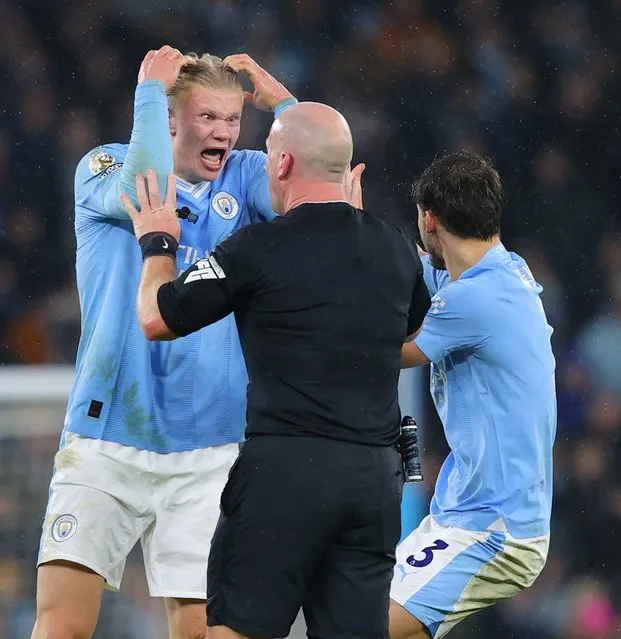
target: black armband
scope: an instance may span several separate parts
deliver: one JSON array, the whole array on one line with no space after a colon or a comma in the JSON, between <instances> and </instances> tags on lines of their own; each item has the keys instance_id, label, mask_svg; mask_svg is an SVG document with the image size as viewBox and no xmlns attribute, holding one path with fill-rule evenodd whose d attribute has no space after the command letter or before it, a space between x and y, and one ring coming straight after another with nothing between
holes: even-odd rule
<instances>
[{"instance_id":1,"label":"black armband","mask_svg":"<svg viewBox=\"0 0 621 639\"><path fill-rule=\"evenodd\" d=\"M141 237L139 242L142 253L143 261L149 257L154 256L170 256L175 258L178 247L178 241L171 235L165 232L150 232Z\"/></svg>"}]
</instances>

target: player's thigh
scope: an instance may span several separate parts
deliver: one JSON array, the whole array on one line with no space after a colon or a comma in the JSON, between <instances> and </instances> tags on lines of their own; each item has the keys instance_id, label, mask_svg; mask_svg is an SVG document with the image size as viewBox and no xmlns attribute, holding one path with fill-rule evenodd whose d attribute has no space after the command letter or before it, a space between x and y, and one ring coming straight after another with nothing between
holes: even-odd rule
<instances>
[{"instance_id":1,"label":"player's thigh","mask_svg":"<svg viewBox=\"0 0 621 639\"><path fill-rule=\"evenodd\" d=\"M166 598L165 603L168 620L169 634L170 639L205 639L207 629L206 622L206 603L204 599L195 600L189 599Z\"/></svg>"},{"instance_id":2,"label":"player's thigh","mask_svg":"<svg viewBox=\"0 0 621 639\"><path fill-rule=\"evenodd\" d=\"M310 636L318 638L357 637L361 639L383 639L388 631L390 590L395 560L395 549L401 533L401 500L403 484L400 457L394 449L361 450L360 465L366 477L355 479L348 489L349 497L344 506L341 530L328 551L323 557L306 593L303 608ZM370 456L376 458L372 468L363 469ZM350 460L357 454L353 446L348 456Z\"/></svg>"},{"instance_id":3,"label":"player's thigh","mask_svg":"<svg viewBox=\"0 0 621 639\"><path fill-rule=\"evenodd\" d=\"M222 496L221 515L210 552L208 574L208 623L210 627L225 626L245 635L263 637L286 637L301 607L303 595L330 540L337 530L342 513L338 508L339 490L336 460L331 466L325 459L332 453L314 438L274 437L257 437L246 443Z\"/></svg>"},{"instance_id":4,"label":"player's thigh","mask_svg":"<svg viewBox=\"0 0 621 639\"><path fill-rule=\"evenodd\" d=\"M389 616L390 620L389 627L389 635L390 639L429 639L430 635L425 626L420 622L409 612L399 604L392 600L390 601Z\"/></svg>"},{"instance_id":5,"label":"player's thigh","mask_svg":"<svg viewBox=\"0 0 621 639\"><path fill-rule=\"evenodd\" d=\"M431 517L427 517L416 530L401 543L397 550L397 562L391 588L391 597L402 609L394 608L395 620L391 619L391 636L397 639L411 636L407 632L407 619L402 610L412 616L411 628L416 631L420 622L432 637L438 639L445 636L455 625L470 615L498 601L515 595L532 583L543 567L547 550L547 538L517 543L507 534L499 531L475 532L436 524Z\"/></svg>"},{"instance_id":6,"label":"player's thigh","mask_svg":"<svg viewBox=\"0 0 621 639\"><path fill-rule=\"evenodd\" d=\"M37 617L32 639L81 639L90 638L94 632L98 619L104 585L104 578L83 566L63 561L57 561L40 566L38 570L36 598L37 608Z\"/></svg>"},{"instance_id":7,"label":"player's thigh","mask_svg":"<svg viewBox=\"0 0 621 639\"><path fill-rule=\"evenodd\" d=\"M119 589L125 560L150 520L143 506L147 492L140 475L131 464L135 450L105 442L70 437L67 446L56 455L54 472L50 486L50 494L44 521L38 560L39 566L58 561L71 562L85 567L103 577L111 589Z\"/></svg>"},{"instance_id":8,"label":"player's thigh","mask_svg":"<svg viewBox=\"0 0 621 639\"><path fill-rule=\"evenodd\" d=\"M168 455L154 455L154 472L157 478L152 498L155 505L155 522L141 538L148 586L151 596L183 600L206 600L207 585L206 581L207 567L211 541L220 515L220 499L231 469L239 454L239 445L233 444Z\"/></svg>"}]
</instances>

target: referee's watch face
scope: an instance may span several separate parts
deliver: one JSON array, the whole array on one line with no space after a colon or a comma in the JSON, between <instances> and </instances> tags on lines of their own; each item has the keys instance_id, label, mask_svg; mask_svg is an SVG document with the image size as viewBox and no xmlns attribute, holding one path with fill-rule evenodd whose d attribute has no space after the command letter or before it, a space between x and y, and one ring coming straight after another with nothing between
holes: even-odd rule
<instances>
[{"instance_id":1,"label":"referee's watch face","mask_svg":"<svg viewBox=\"0 0 621 639\"><path fill-rule=\"evenodd\" d=\"M208 88L194 83L189 89L181 92L172 102L170 110L170 127L173 143L175 174L192 183L215 180L222 170L239 136L243 101L242 90Z\"/></svg>"}]
</instances>

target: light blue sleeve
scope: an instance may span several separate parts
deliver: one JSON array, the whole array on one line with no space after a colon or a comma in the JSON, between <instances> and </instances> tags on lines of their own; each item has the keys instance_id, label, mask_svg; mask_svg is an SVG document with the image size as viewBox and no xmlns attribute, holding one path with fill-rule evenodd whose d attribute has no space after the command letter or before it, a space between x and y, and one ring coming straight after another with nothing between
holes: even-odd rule
<instances>
[{"instance_id":1,"label":"light blue sleeve","mask_svg":"<svg viewBox=\"0 0 621 639\"><path fill-rule=\"evenodd\" d=\"M273 211L269 189L269 185L267 173L265 168L267 156L264 152L252 152L252 159L254 163L254 174L251 180L248 192L248 199L250 218L252 223L260 221L269 221L279 215ZM287 98L279 103L274 110L274 118L277 119L289 108L298 102L296 98Z\"/></svg>"},{"instance_id":2,"label":"light blue sleeve","mask_svg":"<svg viewBox=\"0 0 621 639\"><path fill-rule=\"evenodd\" d=\"M430 263L430 259L428 255L425 255L420 258L423 266L424 278L430 295L434 295L445 285L450 282L448 271L434 268Z\"/></svg>"},{"instance_id":3,"label":"light blue sleeve","mask_svg":"<svg viewBox=\"0 0 621 639\"><path fill-rule=\"evenodd\" d=\"M432 297L431 306L426 316L419 334L415 337L414 342L430 361L437 363L454 351L477 348L483 345L490 335L489 330L492 323L490 315L493 306L487 304L485 290L479 279L459 280L449 283Z\"/></svg>"},{"instance_id":4,"label":"light blue sleeve","mask_svg":"<svg viewBox=\"0 0 621 639\"><path fill-rule=\"evenodd\" d=\"M267 173L265 168L267 157L265 153L257 151L249 152L248 162L250 163L251 178L247 193L247 199L250 219L252 223L263 221L269 221L277 216L272 207Z\"/></svg>"},{"instance_id":5,"label":"light blue sleeve","mask_svg":"<svg viewBox=\"0 0 621 639\"><path fill-rule=\"evenodd\" d=\"M168 102L164 87L159 81L147 81L138 85L135 92L134 115L134 123L130 142L128 148L117 144L98 147L85 156L78 164L75 177L75 199L78 212L90 217L117 218L126 218L127 214L121 204L120 196L124 192L136 202L135 178L137 174L143 173L150 168L155 171L161 192L165 193L167 175L173 171L173 153L168 121Z\"/></svg>"}]
</instances>

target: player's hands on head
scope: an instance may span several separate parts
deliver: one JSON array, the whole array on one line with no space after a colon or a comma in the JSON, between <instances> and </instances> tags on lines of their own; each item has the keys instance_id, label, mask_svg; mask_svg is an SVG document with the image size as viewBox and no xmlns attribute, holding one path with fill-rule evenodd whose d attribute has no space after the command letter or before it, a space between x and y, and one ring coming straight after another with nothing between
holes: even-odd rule
<instances>
[{"instance_id":1,"label":"player's hands on head","mask_svg":"<svg viewBox=\"0 0 621 639\"><path fill-rule=\"evenodd\" d=\"M353 168L349 167L345 174L345 189L347 200L354 208L363 209L362 192L361 177L367 165L360 163Z\"/></svg>"},{"instance_id":2,"label":"player's hands on head","mask_svg":"<svg viewBox=\"0 0 621 639\"><path fill-rule=\"evenodd\" d=\"M177 49L175 49L167 44L156 51L154 50L149 51L143 60L138 75L138 83L150 80L161 81L167 91L173 86L177 79L180 71L183 66L196 64L196 59L190 56L185 56Z\"/></svg>"},{"instance_id":3,"label":"player's hands on head","mask_svg":"<svg viewBox=\"0 0 621 639\"><path fill-rule=\"evenodd\" d=\"M294 97L287 89L264 69L255 62L251 57L244 53L229 56L223 60L225 64L238 73L243 73L248 76L254 87L254 93L244 91L244 98L246 103L252 104L256 107L262 110L272 110L283 100Z\"/></svg>"},{"instance_id":4,"label":"player's hands on head","mask_svg":"<svg viewBox=\"0 0 621 639\"><path fill-rule=\"evenodd\" d=\"M174 174L169 174L167 181L167 193L164 201L162 201L155 173L151 168L144 175L140 174L136 176L136 187L139 210L135 207L130 198L125 194L120 195L124 207L132 221L136 238L140 239L145 234L154 232L167 233L179 241L180 235L180 225L176 210L176 178Z\"/></svg>"}]
</instances>

